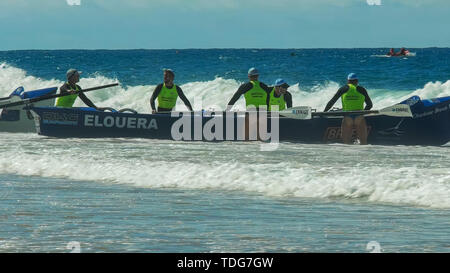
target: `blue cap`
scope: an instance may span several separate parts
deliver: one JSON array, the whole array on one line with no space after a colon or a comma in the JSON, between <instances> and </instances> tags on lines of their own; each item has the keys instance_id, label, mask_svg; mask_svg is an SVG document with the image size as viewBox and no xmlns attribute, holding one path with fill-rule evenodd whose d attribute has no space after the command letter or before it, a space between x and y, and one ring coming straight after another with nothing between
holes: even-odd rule
<instances>
[{"instance_id":1,"label":"blue cap","mask_svg":"<svg viewBox=\"0 0 450 273\"><path fill-rule=\"evenodd\" d=\"M347 78L349 80L358 80L358 78L356 74L357 73L350 73Z\"/></svg>"},{"instance_id":2,"label":"blue cap","mask_svg":"<svg viewBox=\"0 0 450 273\"><path fill-rule=\"evenodd\" d=\"M248 72L248 76L254 76L259 75L259 73L257 69L253 67L249 69Z\"/></svg>"},{"instance_id":3,"label":"blue cap","mask_svg":"<svg viewBox=\"0 0 450 273\"><path fill-rule=\"evenodd\" d=\"M274 84L274 86L285 86L289 87L289 86L286 82L286 81L280 78L276 80Z\"/></svg>"}]
</instances>

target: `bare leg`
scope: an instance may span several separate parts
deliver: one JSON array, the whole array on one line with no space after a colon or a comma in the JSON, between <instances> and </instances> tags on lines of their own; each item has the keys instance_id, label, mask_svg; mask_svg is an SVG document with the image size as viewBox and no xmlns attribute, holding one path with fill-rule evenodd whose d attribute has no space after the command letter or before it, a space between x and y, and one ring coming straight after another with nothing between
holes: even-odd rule
<instances>
[{"instance_id":1,"label":"bare leg","mask_svg":"<svg viewBox=\"0 0 450 273\"><path fill-rule=\"evenodd\" d=\"M344 144L352 144L352 139L353 123L354 123L352 118L348 117L344 117L342 123L341 127L342 139Z\"/></svg>"},{"instance_id":2,"label":"bare leg","mask_svg":"<svg viewBox=\"0 0 450 273\"><path fill-rule=\"evenodd\" d=\"M367 145L367 126L365 120L365 119L363 116L359 116L355 118L355 123L357 135L360 141L360 144L363 145Z\"/></svg>"}]
</instances>

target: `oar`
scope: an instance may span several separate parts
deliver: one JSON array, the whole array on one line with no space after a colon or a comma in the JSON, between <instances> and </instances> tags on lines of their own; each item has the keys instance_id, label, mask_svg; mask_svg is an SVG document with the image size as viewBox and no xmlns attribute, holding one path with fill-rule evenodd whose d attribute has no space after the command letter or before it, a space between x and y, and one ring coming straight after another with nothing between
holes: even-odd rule
<instances>
[{"instance_id":1,"label":"oar","mask_svg":"<svg viewBox=\"0 0 450 273\"><path fill-rule=\"evenodd\" d=\"M351 111L343 111L321 112L313 112L312 115L315 116L340 116L355 115L378 114L389 116L398 117L411 117L413 116L411 111L409 105L403 104L398 104L391 106L378 110L373 110Z\"/></svg>"},{"instance_id":2,"label":"oar","mask_svg":"<svg viewBox=\"0 0 450 273\"><path fill-rule=\"evenodd\" d=\"M0 105L0 108L13 107L11 106L25 105L44 100L52 99L54 98L66 96L76 94L78 94L82 92L87 92L102 89L111 87L119 85L118 83L113 83L115 84L111 84L95 87L94 87L82 90L71 93L55 94L51 95L47 95L35 98L27 99L15 102L9 103L2 105Z\"/></svg>"},{"instance_id":3,"label":"oar","mask_svg":"<svg viewBox=\"0 0 450 273\"><path fill-rule=\"evenodd\" d=\"M311 107L307 106L299 106L287 109L288 110L278 111L279 115L290 118L297 119L310 119L314 116L339 116L356 115L379 114L388 116L401 117L413 117L409 106L405 104L397 104L395 105L378 110L349 111L343 111L321 112L312 112ZM172 112L157 112L160 113L164 113L168 114ZM240 113L250 113L247 111L245 112L237 112ZM216 112L215 110L211 112Z\"/></svg>"},{"instance_id":4,"label":"oar","mask_svg":"<svg viewBox=\"0 0 450 273\"><path fill-rule=\"evenodd\" d=\"M312 114L311 109L311 107L307 106L299 106L291 108L290 108L286 110L280 111L279 114L285 117L296 119L311 119Z\"/></svg>"},{"instance_id":5,"label":"oar","mask_svg":"<svg viewBox=\"0 0 450 273\"><path fill-rule=\"evenodd\" d=\"M409 106L405 104L397 104L395 105L378 110L349 111L343 111L321 112L311 112L311 108L307 106L303 106L291 108L287 110L280 111L279 114L286 117L296 119L311 119L312 116L339 116L356 115L379 114L388 116L401 117L413 117Z\"/></svg>"}]
</instances>

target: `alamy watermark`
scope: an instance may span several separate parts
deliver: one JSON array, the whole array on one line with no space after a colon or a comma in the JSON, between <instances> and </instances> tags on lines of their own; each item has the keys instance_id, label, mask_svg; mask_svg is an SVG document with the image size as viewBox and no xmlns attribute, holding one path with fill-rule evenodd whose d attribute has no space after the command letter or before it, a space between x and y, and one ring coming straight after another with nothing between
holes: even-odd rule
<instances>
[{"instance_id":1,"label":"alamy watermark","mask_svg":"<svg viewBox=\"0 0 450 273\"><path fill-rule=\"evenodd\" d=\"M279 144L279 113L276 106L274 110L269 112L263 108L257 109L254 107L248 107L246 111L237 112L233 111L223 111L221 110L186 112L173 111L170 116L178 119L171 125L171 136L173 140L184 140L189 141L193 140L220 141L261 141L260 151L273 151L277 149Z\"/></svg>"},{"instance_id":2,"label":"alamy watermark","mask_svg":"<svg viewBox=\"0 0 450 273\"><path fill-rule=\"evenodd\" d=\"M70 6L80 6L81 4L81 0L66 0L67 4Z\"/></svg>"},{"instance_id":3,"label":"alamy watermark","mask_svg":"<svg viewBox=\"0 0 450 273\"><path fill-rule=\"evenodd\" d=\"M382 251L382 249L380 243L376 241L371 241L367 243L366 248L367 251L370 251L370 253L381 253Z\"/></svg>"},{"instance_id":4,"label":"alamy watermark","mask_svg":"<svg viewBox=\"0 0 450 273\"><path fill-rule=\"evenodd\" d=\"M79 242L75 241L73 241L69 242L66 246L66 249L71 251L69 252L71 253L81 253L81 244Z\"/></svg>"}]
</instances>

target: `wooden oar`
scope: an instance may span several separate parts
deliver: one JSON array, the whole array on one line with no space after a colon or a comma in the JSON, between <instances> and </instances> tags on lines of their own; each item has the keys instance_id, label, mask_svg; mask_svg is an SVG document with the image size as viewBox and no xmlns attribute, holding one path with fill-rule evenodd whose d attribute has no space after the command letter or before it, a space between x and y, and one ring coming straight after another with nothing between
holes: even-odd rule
<instances>
[{"instance_id":1,"label":"wooden oar","mask_svg":"<svg viewBox=\"0 0 450 273\"><path fill-rule=\"evenodd\" d=\"M102 89L120 85L117 83L113 83L115 84L111 84L95 87L94 87L82 90L71 93L55 94L51 95L47 95L35 98L27 99L15 102L9 103L2 105L0 105L0 109L3 108L21 105L25 105L44 100L52 99L54 98L66 96L76 94L78 94L82 92L87 92Z\"/></svg>"}]
</instances>

